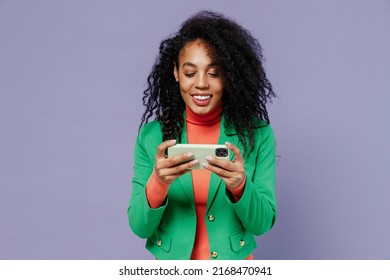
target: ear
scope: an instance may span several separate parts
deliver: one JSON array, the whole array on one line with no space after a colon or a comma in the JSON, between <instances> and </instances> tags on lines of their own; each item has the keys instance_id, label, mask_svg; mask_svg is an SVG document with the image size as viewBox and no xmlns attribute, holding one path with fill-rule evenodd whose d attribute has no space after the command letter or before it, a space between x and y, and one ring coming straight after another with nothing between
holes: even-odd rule
<instances>
[{"instance_id":1,"label":"ear","mask_svg":"<svg viewBox=\"0 0 390 280\"><path fill-rule=\"evenodd\" d=\"M173 72L176 82L180 81L179 80L178 70L176 66L176 64L174 61L174 74Z\"/></svg>"}]
</instances>

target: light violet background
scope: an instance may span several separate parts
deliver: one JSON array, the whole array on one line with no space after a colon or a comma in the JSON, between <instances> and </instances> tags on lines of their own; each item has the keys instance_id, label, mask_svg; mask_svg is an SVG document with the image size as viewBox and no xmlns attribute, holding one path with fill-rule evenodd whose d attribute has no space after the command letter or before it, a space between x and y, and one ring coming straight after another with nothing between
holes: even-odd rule
<instances>
[{"instance_id":1,"label":"light violet background","mask_svg":"<svg viewBox=\"0 0 390 280\"><path fill-rule=\"evenodd\" d=\"M266 60L266 70L279 98L269 105L270 117L277 141L277 152L281 157L277 166L278 219L271 231L257 239L260 247L254 252L257 259L390 259L390 109L390 1L335 0L323 1L302 0L292 1L184 1L180 0L162 1L88 0L56 1L48 0L22 1L0 0L0 259L154 259L144 248L144 242L129 230L126 211L131 191L134 142L143 109L141 99L147 76L155 59L160 41L178 29L180 23L196 11L205 8L223 12L250 30L262 43Z\"/></svg>"}]
</instances>

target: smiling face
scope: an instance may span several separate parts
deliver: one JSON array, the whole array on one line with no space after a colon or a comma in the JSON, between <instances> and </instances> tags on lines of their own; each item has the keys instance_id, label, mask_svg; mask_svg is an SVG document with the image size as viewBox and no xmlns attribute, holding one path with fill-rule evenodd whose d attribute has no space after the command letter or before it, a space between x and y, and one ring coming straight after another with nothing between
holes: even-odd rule
<instances>
[{"instance_id":1,"label":"smiling face","mask_svg":"<svg viewBox=\"0 0 390 280\"><path fill-rule=\"evenodd\" d=\"M196 114L206 114L213 110L218 105L221 100L223 92L223 84L220 71L215 63L209 54L209 49L205 43L201 40L196 40L186 44L180 52L178 61L180 65L175 65L174 70L174 75L178 83L179 83L181 95L186 105Z\"/></svg>"}]
</instances>

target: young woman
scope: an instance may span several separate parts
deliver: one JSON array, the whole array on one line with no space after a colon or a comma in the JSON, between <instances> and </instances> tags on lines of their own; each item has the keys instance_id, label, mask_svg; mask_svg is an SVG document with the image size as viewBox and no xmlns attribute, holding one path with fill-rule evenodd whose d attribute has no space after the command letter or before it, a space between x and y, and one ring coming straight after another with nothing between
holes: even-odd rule
<instances>
[{"instance_id":1,"label":"young woman","mask_svg":"<svg viewBox=\"0 0 390 280\"><path fill-rule=\"evenodd\" d=\"M248 31L233 21L218 13L204 11L193 16L183 23L180 29L175 35L161 43L159 56L148 78L148 87L144 92L143 102L146 108L135 145L133 187L128 210L129 224L134 233L142 238L147 238L146 247L157 259L252 259L256 243L254 236L263 234L273 227L276 216L275 181L275 143L265 103L275 95L263 69L261 45ZM191 152L172 157L166 157L166 150L178 143L203 144L225 144L233 156L229 162L210 155L201 170L189 170L198 163ZM148 121L154 115L156 120Z\"/></svg>"}]
</instances>

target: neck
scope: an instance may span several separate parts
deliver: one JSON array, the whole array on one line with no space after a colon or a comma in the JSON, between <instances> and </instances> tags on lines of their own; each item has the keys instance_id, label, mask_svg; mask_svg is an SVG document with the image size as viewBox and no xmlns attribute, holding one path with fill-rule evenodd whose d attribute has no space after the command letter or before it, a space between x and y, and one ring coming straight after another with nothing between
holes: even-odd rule
<instances>
[{"instance_id":1,"label":"neck","mask_svg":"<svg viewBox=\"0 0 390 280\"><path fill-rule=\"evenodd\" d=\"M221 120L222 110L223 110L222 106L222 102L219 102L217 106L211 111L209 113L203 114L197 114L192 111L187 105L186 108L186 120L191 123L197 125L210 125L220 121Z\"/></svg>"}]
</instances>

